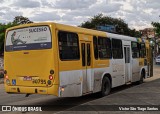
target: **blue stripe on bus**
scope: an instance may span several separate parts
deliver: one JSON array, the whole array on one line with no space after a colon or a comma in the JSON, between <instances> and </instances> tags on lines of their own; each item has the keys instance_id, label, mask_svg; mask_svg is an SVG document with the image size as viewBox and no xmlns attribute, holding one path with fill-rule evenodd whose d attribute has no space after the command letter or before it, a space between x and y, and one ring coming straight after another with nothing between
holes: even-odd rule
<instances>
[{"instance_id":1,"label":"blue stripe on bus","mask_svg":"<svg viewBox=\"0 0 160 114\"><path fill-rule=\"evenodd\" d=\"M45 42L47 43L43 42L45 43L38 43L26 44L14 45L16 46L12 45L9 45L5 47L5 50L8 51L14 51L27 50L31 50L44 49L50 49L52 46L51 42Z\"/></svg>"}]
</instances>

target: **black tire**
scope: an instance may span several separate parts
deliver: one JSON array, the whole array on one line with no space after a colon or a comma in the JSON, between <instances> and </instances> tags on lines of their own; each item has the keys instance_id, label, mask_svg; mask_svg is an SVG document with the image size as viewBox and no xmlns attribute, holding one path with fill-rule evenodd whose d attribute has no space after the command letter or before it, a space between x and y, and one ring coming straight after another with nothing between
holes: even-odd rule
<instances>
[{"instance_id":1,"label":"black tire","mask_svg":"<svg viewBox=\"0 0 160 114\"><path fill-rule=\"evenodd\" d=\"M138 84L142 84L144 81L145 72L143 70L141 73L140 81L139 79Z\"/></svg>"},{"instance_id":2,"label":"black tire","mask_svg":"<svg viewBox=\"0 0 160 114\"><path fill-rule=\"evenodd\" d=\"M104 77L102 81L102 83L100 95L101 97L105 96L109 94L111 90L111 83L108 77Z\"/></svg>"}]
</instances>

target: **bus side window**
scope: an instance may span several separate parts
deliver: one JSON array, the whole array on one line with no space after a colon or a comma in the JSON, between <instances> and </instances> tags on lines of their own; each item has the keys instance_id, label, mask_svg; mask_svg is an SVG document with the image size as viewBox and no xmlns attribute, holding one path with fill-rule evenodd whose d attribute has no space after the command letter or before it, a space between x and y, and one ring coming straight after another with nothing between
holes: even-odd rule
<instances>
[{"instance_id":1,"label":"bus side window","mask_svg":"<svg viewBox=\"0 0 160 114\"><path fill-rule=\"evenodd\" d=\"M86 65L85 58L85 43L81 43L81 47L82 59L82 66L85 66Z\"/></svg>"},{"instance_id":2,"label":"bus side window","mask_svg":"<svg viewBox=\"0 0 160 114\"><path fill-rule=\"evenodd\" d=\"M146 50L145 43L140 43L140 56L141 58L145 58L146 56Z\"/></svg>"},{"instance_id":3,"label":"bus side window","mask_svg":"<svg viewBox=\"0 0 160 114\"><path fill-rule=\"evenodd\" d=\"M78 60L80 59L79 48L78 35L75 33L63 31L59 31L58 34L59 50L60 59L63 61L64 60Z\"/></svg>"},{"instance_id":4,"label":"bus side window","mask_svg":"<svg viewBox=\"0 0 160 114\"><path fill-rule=\"evenodd\" d=\"M97 38L96 36L93 36L93 41L94 51L94 55L95 59L98 59L98 44L97 41L98 43Z\"/></svg>"},{"instance_id":5,"label":"bus side window","mask_svg":"<svg viewBox=\"0 0 160 114\"><path fill-rule=\"evenodd\" d=\"M91 55L90 48L90 44L87 44L87 66L90 66L91 64Z\"/></svg>"},{"instance_id":6,"label":"bus side window","mask_svg":"<svg viewBox=\"0 0 160 114\"><path fill-rule=\"evenodd\" d=\"M112 39L112 54L114 59L122 59L123 57L122 45L122 41L118 39Z\"/></svg>"},{"instance_id":7,"label":"bus side window","mask_svg":"<svg viewBox=\"0 0 160 114\"><path fill-rule=\"evenodd\" d=\"M137 42L131 42L132 52L132 58L139 58L139 43Z\"/></svg>"},{"instance_id":8,"label":"bus side window","mask_svg":"<svg viewBox=\"0 0 160 114\"><path fill-rule=\"evenodd\" d=\"M98 37L98 50L99 58L102 59L111 58L112 57L111 50L111 42L109 38L102 37Z\"/></svg>"}]
</instances>

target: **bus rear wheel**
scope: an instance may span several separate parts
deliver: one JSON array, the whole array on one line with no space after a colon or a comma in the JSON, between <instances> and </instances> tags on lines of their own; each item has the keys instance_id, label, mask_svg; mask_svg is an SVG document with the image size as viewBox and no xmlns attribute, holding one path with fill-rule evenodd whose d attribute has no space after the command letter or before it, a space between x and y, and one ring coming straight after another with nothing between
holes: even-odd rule
<instances>
[{"instance_id":1,"label":"bus rear wheel","mask_svg":"<svg viewBox=\"0 0 160 114\"><path fill-rule=\"evenodd\" d=\"M108 77L104 77L102 81L101 92L100 93L101 97L105 96L109 94L111 90L111 83Z\"/></svg>"}]
</instances>

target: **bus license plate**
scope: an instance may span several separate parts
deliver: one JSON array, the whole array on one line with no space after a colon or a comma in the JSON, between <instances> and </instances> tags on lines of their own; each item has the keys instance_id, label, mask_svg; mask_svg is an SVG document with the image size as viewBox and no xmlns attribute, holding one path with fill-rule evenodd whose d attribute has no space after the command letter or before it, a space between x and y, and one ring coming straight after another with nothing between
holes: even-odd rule
<instances>
[{"instance_id":1,"label":"bus license plate","mask_svg":"<svg viewBox=\"0 0 160 114\"><path fill-rule=\"evenodd\" d=\"M26 76L22 79L25 81L31 81L32 79L32 77L28 76Z\"/></svg>"}]
</instances>

